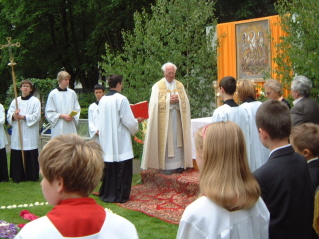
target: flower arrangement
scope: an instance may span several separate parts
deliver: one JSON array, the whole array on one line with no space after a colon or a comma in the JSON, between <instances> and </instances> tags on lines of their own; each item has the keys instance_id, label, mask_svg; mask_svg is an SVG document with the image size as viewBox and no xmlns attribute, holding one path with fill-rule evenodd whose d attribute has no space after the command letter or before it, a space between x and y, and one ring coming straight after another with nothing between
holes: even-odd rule
<instances>
[{"instance_id":1,"label":"flower arrangement","mask_svg":"<svg viewBox=\"0 0 319 239\"><path fill-rule=\"evenodd\" d=\"M133 139L134 139L134 141L140 144L144 144L145 134L146 134L147 122L145 121L144 120L141 124L141 128L139 130L135 135Z\"/></svg>"},{"instance_id":2,"label":"flower arrangement","mask_svg":"<svg viewBox=\"0 0 319 239\"><path fill-rule=\"evenodd\" d=\"M8 223L5 221L0 220L0 238L14 238L17 233L18 233L19 229L16 225L12 223Z\"/></svg>"}]
</instances>

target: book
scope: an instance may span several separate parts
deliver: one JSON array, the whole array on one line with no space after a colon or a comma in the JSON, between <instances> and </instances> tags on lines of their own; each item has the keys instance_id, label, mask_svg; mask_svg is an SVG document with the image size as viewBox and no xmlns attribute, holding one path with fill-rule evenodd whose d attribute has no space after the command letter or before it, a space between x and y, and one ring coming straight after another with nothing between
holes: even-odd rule
<instances>
[{"instance_id":1,"label":"book","mask_svg":"<svg viewBox=\"0 0 319 239\"><path fill-rule=\"evenodd\" d=\"M132 104L130 105L134 116L136 118L141 117L145 119L148 119L149 118L148 113L148 103L147 101L143 101L135 104Z\"/></svg>"},{"instance_id":2,"label":"book","mask_svg":"<svg viewBox=\"0 0 319 239\"><path fill-rule=\"evenodd\" d=\"M79 112L75 111L72 111L69 115L69 116L73 117Z\"/></svg>"}]
</instances>

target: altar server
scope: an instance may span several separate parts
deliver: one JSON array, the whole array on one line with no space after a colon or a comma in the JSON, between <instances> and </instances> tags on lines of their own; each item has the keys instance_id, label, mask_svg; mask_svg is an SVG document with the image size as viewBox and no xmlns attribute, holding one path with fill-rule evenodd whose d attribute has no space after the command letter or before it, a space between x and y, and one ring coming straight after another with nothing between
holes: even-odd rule
<instances>
[{"instance_id":1,"label":"altar server","mask_svg":"<svg viewBox=\"0 0 319 239\"><path fill-rule=\"evenodd\" d=\"M134 118L128 99L120 93L122 89L122 83L123 77L119 75L111 75L108 80L108 82L110 89L105 96L101 98L98 108L100 121L99 136L100 143L104 152L104 160L105 164L104 173L101 186L99 191L100 199L106 202L110 202L123 203L129 200L133 173L133 152L131 135L134 135L138 130L138 123L143 121L143 118Z\"/></svg>"},{"instance_id":2,"label":"altar server","mask_svg":"<svg viewBox=\"0 0 319 239\"><path fill-rule=\"evenodd\" d=\"M5 131L4 130L3 124L5 123L5 112L4 108L2 104L0 104L0 182L6 182L9 180L8 169L7 161L6 148L5 149L6 144L8 144Z\"/></svg>"},{"instance_id":3,"label":"altar server","mask_svg":"<svg viewBox=\"0 0 319 239\"><path fill-rule=\"evenodd\" d=\"M103 172L103 162L102 158L103 152L99 144L95 142L88 142L78 136L73 134L58 136L48 142L40 153L39 159L42 177L41 185L43 194L48 203L54 207L47 215L26 224L14 239L51 239L74 238L101 239L107 238L118 239L138 239L138 234L133 224L124 218L113 213L99 205L89 195L99 183Z\"/></svg>"},{"instance_id":4,"label":"altar server","mask_svg":"<svg viewBox=\"0 0 319 239\"><path fill-rule=\"evenodd\" d=\"M235 78L231 76L223 77L219 83L219 94L223 101L223 105L214 110L212 118L212 122L222 122L231 121L237 123L243 131L246 143L246 147L248 159L250 162L250 148L249 125L249 119L247 114L244 109L240 107L234 100L234 96L236 89L237 82Z\"/></svg>"},{"instance_id":5,"label":"altar server","mask_svg":"<svg viewBox=\"0 0 319 239\"><path fill-rule=\"evenodd\" d=\"M88 115L89 130L90 138L98 143L99 143L99 125L98 108L99 102L102 97L105 93L105 89L103 85L98 84L94 86L94 94L96 98L96 101L94 102L89 106Z\"/></svg>"},{"instance_id":6,"label":"altar server","mask_svg":"<svg viewBox=\"0 0 319 239\"><path fill-rule=\"evenodd\" d=\"M57 76L57 78L59 85L57 88L51 91L48 97L45 109L46 120L47 119L51 126L51 138L55 137L62 134L68 134L73 133L77 134L76 126L78 122L80 115L80 110L81 110L76 93L72 89L68 88L70 77L71 77L69 73L65 71L60 71ZM74 110L75 116L70 115Z\"/></svg>"},{"instance_id":7,"label":"altar server","mask_svg":"<svg viewBox=\"0 0 319 239\"><path fill-rule=\"evenodd\" d=\"M29 181L34 181L38 180L39 176L38 150L39 130L39 123L41 115L41 105L39 99L33 96L32 91L34 90L32 82L29 80L23 80L20 85L20 88L22 95L17 98L18 104L18 109L16 109L16 104L15 100L12 101L7 113L7 120L10 125L12 125L10 165L10 176L14 182ZM20 121L22 137L22 143L25 161L23 162L21 149L19 128L18 127L18 121Z\"/></svg>"},{"instance_id":8,"label":"altar server","mask_svg":"<svg viewBox=\"0 0 319 239\"><path fill-rule=\"evenodd\" d=\"M270 150L264 147L259 139L259 135L255 119L256 113L259 107L262 103L256 100L256 93L254 83L250 80L241 80L237 87L237 93L239 102L243 103L239 106L244 109L248 116L249 122L248 127L249 125L249 139L250 145L248 145L250 148L250 155L249 160L250 158L249 164L251 172L253 172L264 164L265 164L269 156Z\"/></svg>"}]
</instances>

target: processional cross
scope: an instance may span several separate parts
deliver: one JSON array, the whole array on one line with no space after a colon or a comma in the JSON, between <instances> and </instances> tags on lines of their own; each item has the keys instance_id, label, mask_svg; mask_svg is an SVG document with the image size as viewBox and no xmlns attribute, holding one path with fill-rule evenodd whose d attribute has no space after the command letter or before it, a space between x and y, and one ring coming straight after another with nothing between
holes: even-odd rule
<instances>
[{"instance_id":1,"label":"processional cross","mask_svg":"<svg viewBox=\"0 0 319 239\"><path fill-rule=\"evenodd\" d=\"M16 65L15 61L14 63L14 58L12 52L12 47L20 47L20 42L12 43L11 42L11 37L7 37L8 44L0 45L0 49L8 48L9 52L10 59L10 63L8 63L9 67L10 65L12 70L12 75L13 85L15 97L16 110L18 110L18 103L17 98L18 96L16 86L16 79L14 69L14 65ZM21 123L19 119L18 122L18 126L20 143L21 147L22 158L23 162L24 171L26 174L25 164L25 160L23 148L23 140L22 136Z\"/></svg>"}]
</instances>

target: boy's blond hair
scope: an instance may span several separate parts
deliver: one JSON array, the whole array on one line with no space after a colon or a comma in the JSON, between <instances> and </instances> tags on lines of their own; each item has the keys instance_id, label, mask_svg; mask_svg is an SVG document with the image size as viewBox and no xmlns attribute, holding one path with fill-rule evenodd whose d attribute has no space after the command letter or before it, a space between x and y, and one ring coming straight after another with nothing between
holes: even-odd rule
<instances>
[{"instance_id":1,"label":"boy's blond hair","mask_svg":"<svg viewBox=\"0 0 319 239\"><path fill-rule=\"evenodd\" d=\"M42 150L39 156L39 162L42 175L51 183L56 179L62 178L64 183L64 192L76 192L85 197L92 193L99 183L102 176L104 166L103 159L103 152L100 145L95 142L89 141L89 142L74 134L69 134L67 135L61 135L54 138L49 141Z\"/></svg>"},{"instance_id":2,"label":"boy's blond hair","mask_svg":"<svg viewBox=\"0 0 319 239\"><path fill-rule=\"evenodd\" d=\"M60 71L57 76L58 83L62 83L60 82L67 77L71 78L71 76L68 72L64 71Z\"/></svg>"}]
</instances>

